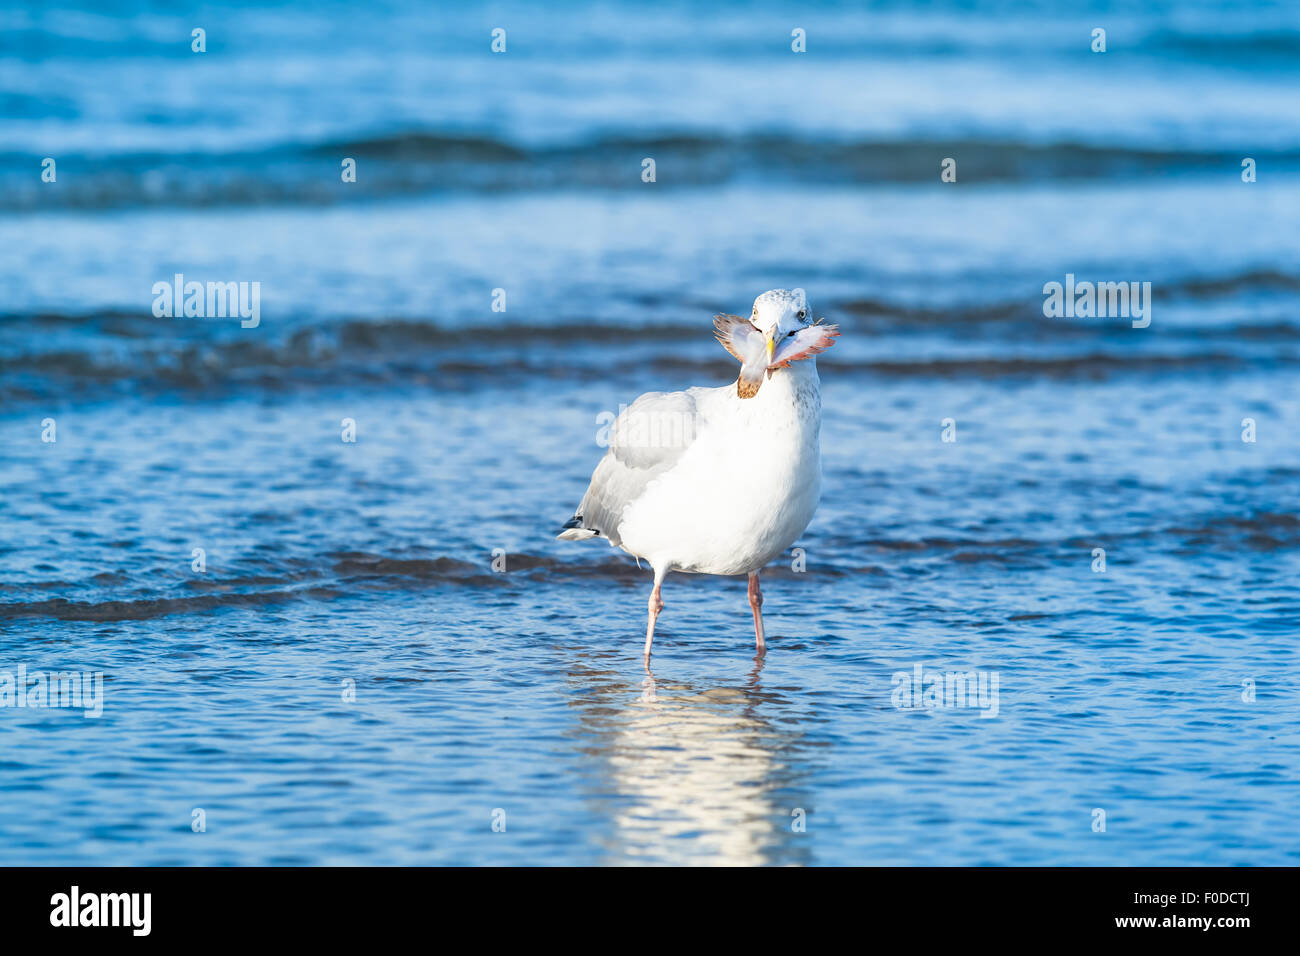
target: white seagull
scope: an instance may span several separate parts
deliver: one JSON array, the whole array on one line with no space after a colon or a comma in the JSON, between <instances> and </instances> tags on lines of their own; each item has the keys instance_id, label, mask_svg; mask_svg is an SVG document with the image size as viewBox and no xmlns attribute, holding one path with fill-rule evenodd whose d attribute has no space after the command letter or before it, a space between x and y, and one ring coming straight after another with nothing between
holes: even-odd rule
<instances>
[{"instance_id":1,"label":"white seagull","mask_svg":"<svg viewBox=\"0 0 1300 956\"><path fill-rule=\"evenodd\" d=\"M803 290L781 290L759 295L749 320L733 315L715 316L715 336L742 365L737 381L731 385L644 394L621 414L610 429L609 449L596 468L581 503L558 537L569 541L599 537L650 564L654 572L644 654L649 660L657 617L662 609L661 584L669 570L726 575L747 574L758 656L766 653L758 572L797 540L809 523L819 502L821 479L819 436L821 401L815 355L832 346L838 327L812 322Z\"/></svg>"}]
</instances>

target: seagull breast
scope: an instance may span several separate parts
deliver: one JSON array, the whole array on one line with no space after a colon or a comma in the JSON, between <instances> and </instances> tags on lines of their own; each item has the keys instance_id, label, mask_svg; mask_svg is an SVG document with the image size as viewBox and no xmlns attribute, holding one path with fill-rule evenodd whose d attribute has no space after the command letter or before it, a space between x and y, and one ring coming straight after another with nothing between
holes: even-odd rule
<instances>
[{"instance_id":1,"label":"seagull breast","mask_svg":"<svg viewBox=\"0 0 1300 956\"><path fill-rule=\"evenodd\" d=\"M739 574L757 571L793 544L806 528L819 502L821 481L819 436L821 400L815 361L805 360L775 371L761 390L748 399L740 396L734 383L720 388L693 388L683 392L646 394L624 412L611 431L611 447L597 469L579 511L584 529L592 529L632 554L646 559L656 568L719 574Z\"/></svg>"}]
</instances>

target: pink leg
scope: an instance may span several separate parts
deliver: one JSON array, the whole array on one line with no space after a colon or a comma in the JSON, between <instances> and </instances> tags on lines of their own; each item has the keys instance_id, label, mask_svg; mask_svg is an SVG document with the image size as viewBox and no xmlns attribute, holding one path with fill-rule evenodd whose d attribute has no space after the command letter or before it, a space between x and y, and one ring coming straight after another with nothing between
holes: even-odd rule
<instances>
[{"instance_id":1,"label":"pink leg","mask_svg":"<svg viewBox=\"0 0 1300 956\"><path fill-rule=\"evenodd\" d=\"M749 575L748 593L749 601L753 614L756 636L756 654L760 656L765 655L765 641L764 628L761 609L763 600L759 584L759 572L755 571Z\"/></svg>"},{"instance_id":2,"label":"pink leg","mask_svg":"<svg viewBox=\"0 0 1300 956\"><path fill-rule=\"evenodd\" d=\"M644 658L648 662L650 656L657 617L664 607L660 592L662 582L667 571L656 568L653 588L649 599L648 610L649 614L644 651Z\"/></svg>"}]
</instances>

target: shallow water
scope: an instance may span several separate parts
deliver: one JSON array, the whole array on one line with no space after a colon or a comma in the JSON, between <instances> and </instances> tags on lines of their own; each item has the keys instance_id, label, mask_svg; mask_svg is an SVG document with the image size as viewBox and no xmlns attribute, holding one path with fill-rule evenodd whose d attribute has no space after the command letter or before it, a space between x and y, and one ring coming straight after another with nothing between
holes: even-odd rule
<instances>
[{"instance_id":1,"label":"shallow water","mask_svg":"<svg viewBox=\"0 0 1300 956\"><path fill-rule=\"evenodd\" d=\"M49 152L62 159L57 193L5 167L0 236L0 669L103 671L103 711L0 708L0 858L6 863L269 863L1292 864L1300 857L1300 120L1291 97L1300 37L1293 10L1264 12L1254 34L1225 7L1089 14L844 13L830 6L808 15L823 57L791 64L776 10L744 17L617 6L569 22L519 20L508 68L475 51L482 25L451 14L436 24L400 4L340 31L324 13L229 14L205 62L168 46L192 17L4 13L0 93L12 105L6 156L35 169ZM601 454L598 418L643 392L726 382L733 362L711 340L713 311L743 312L764 288L804 286L817 313L842 326L837 346L819 360L824 396L822 507L798 547L764 573L770 653L755 661L743 580L670 575L650 674L640 664L649 573L603 544L554 541ZM257 329L235 321L153 318L151 286L179 271L191 278L262 282ZM1154 287L1150 328L1123 319L1046 319L1042 285L1071 274ZM897 708L895 675L973 670L997 677L996 707ZM1074 53L1095 16L1114 17L1112 68ZM340 195L339 154L360 156L358 191ZM959 184L937 183L938 157L959 156ZM1244 141L1262 168L1246 185L1238 175ZM639 159L661 156L654 186L641 183ZM963 98L941 94L945 79L964 83Z\"/></svg>"}]
</instances>

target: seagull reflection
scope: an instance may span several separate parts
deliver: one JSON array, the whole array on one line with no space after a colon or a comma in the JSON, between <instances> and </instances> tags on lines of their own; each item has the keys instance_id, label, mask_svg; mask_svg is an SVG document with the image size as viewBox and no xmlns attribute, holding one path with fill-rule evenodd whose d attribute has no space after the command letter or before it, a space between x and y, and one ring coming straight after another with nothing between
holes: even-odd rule
<instances>
[{"instance_id":1,"label":"seagull reflection","mask_svg":"<svg viewBox=\"0 0 1300 956\"><path fill-rule=\"evenodd\" d=\"M742 865L809 863L811 835L792 831L793 809L811 809L799 782L807 774L800 734L789 702L778 693L764 691L760 682L762 659L758 660L745 685L702 689L657 678L648 671L638 686L620 674L581 666L570 678L583 689L580 724L593 765L588 770L590 796L597 814L610 822L607 863Z\"/></svg>"}]
</instances>

